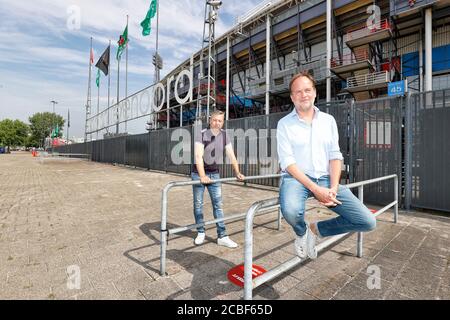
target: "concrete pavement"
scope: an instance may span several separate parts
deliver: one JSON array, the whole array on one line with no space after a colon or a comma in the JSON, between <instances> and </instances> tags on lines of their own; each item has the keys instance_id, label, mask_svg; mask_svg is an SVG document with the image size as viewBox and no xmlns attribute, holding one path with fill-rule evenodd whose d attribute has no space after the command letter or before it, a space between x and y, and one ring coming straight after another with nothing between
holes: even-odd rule
<instances>
[{"instance_id":1,"label":"concrete pavement","mask_svg":"<svg viewBox=\"0 0 450 320\"><path fill-rule=\"evenodd\" d=\"M78 160L48 160L42 164L28 153L19 152L0 156L0 299L242 299L242 289L229 282L226 275L229 269L243 262L244 221L227 222L228 234L240 245L236 250L217 246L215 227L208 227L206 242L198 247L193 244L194 230L169 237L167 256L167 278L159 275L160 242L159 238L161 191L169 181L186 180L186 177ZM377 229L364 235L364 257L356 258L356 235L352 235L319 255L318 259L297 267L254 290L254 299L450 299L450 215L400 211L399 223L393 224L392 212L388 211L379 217ZM254 235L254 262L268 270L293 257L293 231L283 220L282 231L276 230L276 213L257 217ZM227 184L223 188L225 215L246 211L254 201L278 196L276 191L250 188ZM192 188L185 187L171 190L168 223L169 228L192 224ZM330 218L334 214L313 201L308 204L307 220ZM210 202L206 195L205 218L212 218Z\"/></svg>"}]
</instances>

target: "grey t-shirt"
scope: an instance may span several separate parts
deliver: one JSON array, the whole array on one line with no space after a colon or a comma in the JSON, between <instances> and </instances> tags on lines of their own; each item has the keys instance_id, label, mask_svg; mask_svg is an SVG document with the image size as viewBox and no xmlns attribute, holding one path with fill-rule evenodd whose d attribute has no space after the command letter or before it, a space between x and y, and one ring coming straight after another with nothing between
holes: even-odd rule
<instances>
[{"instance_id":1,"label":"grey t-shirt","mask_svg":"<svg viewBox=\"0 0 450 320\"><path fill-rule=\"evenodd\" d=\"M231 143L227 134L225 130L221 129L219 133L215 137L210 129L202 129L201 134L195 137L195 143L199 143L203 144L204 148L204 157L203 155L205 173L218 173L220 168L217 166L224 163L224 152L225 146ZM198 173L196 166L194 162L193 172Z\"/></svg>"}]
</instances>

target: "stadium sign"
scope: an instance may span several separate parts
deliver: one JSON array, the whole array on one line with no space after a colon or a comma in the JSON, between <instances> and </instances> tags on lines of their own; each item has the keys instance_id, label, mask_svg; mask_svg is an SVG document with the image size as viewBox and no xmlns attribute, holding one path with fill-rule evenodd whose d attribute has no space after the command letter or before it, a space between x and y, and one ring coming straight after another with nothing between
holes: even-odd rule
<instances>
[{"instance_id":1,"label":"stadium sign","mask_svg":"<svg viewBox=\"0 0 450 320\"><path fill-rule=\"evenodd\" d=\"M180 107L184 105L192 103L193 99L193 89L194 85L193 72L193 61L192 57L189 69L184 69L176 75L169 76L166 81L157 83L138 92L128 97L95 115L87 119L87 134L99 131L123 122L137 119L146 116L154 115L160 112L165 107L166 110L170 108L170 100L174 98L177 104L171 107Z\"/></svg>"}]
</instances>

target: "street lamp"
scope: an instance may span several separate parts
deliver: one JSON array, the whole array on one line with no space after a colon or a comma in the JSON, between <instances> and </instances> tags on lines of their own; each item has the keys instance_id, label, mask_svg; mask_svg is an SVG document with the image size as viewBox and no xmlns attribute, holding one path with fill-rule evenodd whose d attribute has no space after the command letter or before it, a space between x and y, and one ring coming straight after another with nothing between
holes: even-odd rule
<instances>
[{"instance_id":1,"label":"street lamp","mask_svg":"<svg viewBox=\"0 0 450 320\"><path fill-rule=\"evenodd\" d=\"M49 101L53 104L53 113L55 113L55 104L58 104L58 102L54 100L51 100L53 101Z\"/></svg>"}]
</instances>

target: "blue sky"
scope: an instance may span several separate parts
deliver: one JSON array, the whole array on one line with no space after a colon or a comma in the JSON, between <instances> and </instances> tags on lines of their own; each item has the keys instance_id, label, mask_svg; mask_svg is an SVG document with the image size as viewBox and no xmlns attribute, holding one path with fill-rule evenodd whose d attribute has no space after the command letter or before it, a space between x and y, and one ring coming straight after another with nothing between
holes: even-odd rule
<instances>
[{"instance_id":1,"label":"blue sky","mask_svg":"<svg viewBox=\"0 0 450 320\"><path fill-rule=\"evenodd\" d=\"M85 108L88 80L89 43L92 35L95 58L94 64L107 46L110 39L112 41L111 62L111 99L116 98L117 64L115 58L118 38L126 25L126 15L129 14L129 36L128 93L131 94L154 83L154 68L151 61L155 48L155 36L156 18L152 22L152 33L146 37L142 37L140 23L144 18L151 0L89 0L38 0L12 1L0 0L0 105L0 120L7 118L28 122L28 117L37 112L52 111L51 99L58 101L55 112L66 118L69 108L71 121L70 136L80 138L84 136ZM185 0L160 0L159 41L159 49L164 61L162 77L200 48L203 28L204 0L191 1ZM222 0L216 32L217 37L232 27L237 16L243 14L262 1ZM107 78L103 76L101 80L100 101L100 111L107 106ZM128 125L130 133L145 132L145 120ZM93 69L92 94L92 104L95 111L97 103L97 89L95 85L95 69ZM121 89L120 97L124 98L125 66L124 58L121 67Z\"/></svg>"}]
</instances>

